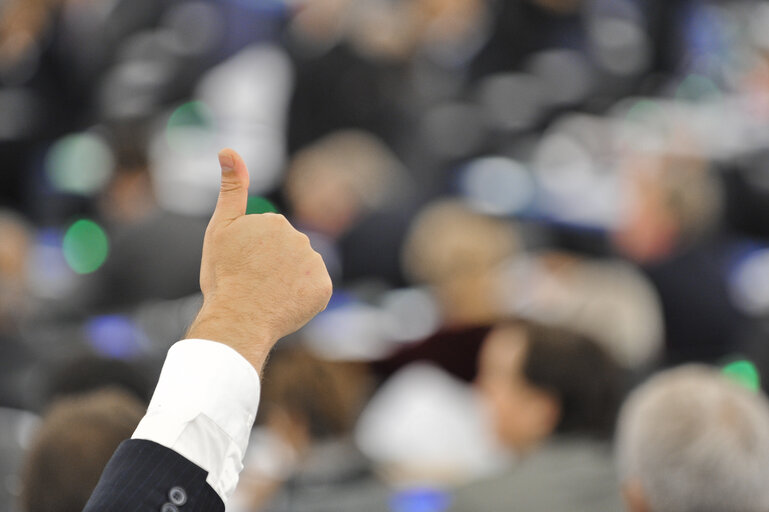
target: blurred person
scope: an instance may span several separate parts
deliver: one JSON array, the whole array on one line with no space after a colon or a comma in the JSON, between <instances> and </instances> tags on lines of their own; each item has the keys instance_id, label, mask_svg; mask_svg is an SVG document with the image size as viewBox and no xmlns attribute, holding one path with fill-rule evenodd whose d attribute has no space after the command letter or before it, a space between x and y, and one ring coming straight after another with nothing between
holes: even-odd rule
<instances>
[{"instance_id":1,"label":"blurred person","mask_svg":"<svg viewBox=\"0 0 769 512\"><path fill-rule=\"evenodd\" d=\"M18 328L20 323L29 314L29 291L27 281L28 265L31 253L33 232L30 223L20 215L13 211L0 209L0 332L9 331Z\"/></svg>"},{"instance_id":2,"label":"blurred person","mask_svg":"<svg viewBox=\"0 0 769 512\"><path fill-rule=\"evenodd\" d=\"M531 318L543 323L557 326L585 335L600 344L624 368L642 371L658 363L663 347L664 328L660 303L653 286L635 266L616 259L592 259L564 251L546 250L514 263L509 270L503 271L504 281L515 283L508 299L511 313L524 318Z\"/></svg>"},{"instance_id":3,"label":"blurred person","mask_svg":"<svg viewBox=\"0 0 769 512\"><path fill-rule=\"evenodd\" d=\"M769 473L769 403L762 393L749 391L722 375L714 368L697 365L687 365L656 375L632 393L622 408L618 425L617 458L627 509L633 512L694 512L725 511L758 512L769 510L769 488L766 483Z\"/></svg>"},{"instance_id":4,"label":"blurred person","mask_svg":"<svg viewBox=\"0 0 769 512\"><path fill-rule=\"evenodd\" d=\"M691 156L666 152L636 153L627 158L621 171L626 184L625 208L612 235L614 244L619 252L637 263L654 286L661 301L665 330L666 362L673 364L688 361L714 361L731 353L752 350L751 346L758 342L755 327L734 305L728 291L727 278L734 256L738 252L740 240L721 231L722 209L722 195L721 184L709 162L695 151Z\"/></svg>"},{"instance_id":5,"label":"blurred person","mask_svg":"<svg viewBox=\"0 0 769 512\"><path fill-rule=\"evenodd\" d=\"M30 52L35 52L50 22L49 18L51 7L56 5L59 1L39 0L13 0L4 2L0 7L0 75L7 73L9 68L15 65Z\"/></svg>"},{"instance_id":6,"label":"blurred person","mask_svg":"<svg viewBox=\"0 0 769 512\"><path fill-rule=\"evenodd\" d=\"M332 284L321 257L311 247L307 237L294 229L284 216L275 214L247 215L249 174L243 159L231 149L220 151L221 185L219 199L206 231L200 270L200 284L204 302L185 339L170 348L148 409L131 438L120 445L108 463L84 511L114 510L128 506L133 510L172 512L182 505L185 512L223 511L236 486L243 467L243 458L259 402L261 372L271 350L280 339L298 330L327 305L332 291Z\"/></svg>"},{"instance_id":7,"label":"blurred person","mask_svg":"<svg viewBox=\"0 0 769 512\"><path fill-rule=\"evenodd\" d=\"M342 130L325 136L296 154L289 165L284 186L284 194L292 214L292 220L311 237L314 245L327 261L333 276L349 283L357 279L376 277L394 284L401 283L399 252L410 211L410 182L401 163L382 141L369 133L358 130Z\"/></svg>"},{"instance_id":8,"label":"blurred person","mask_svg":"<svg viewBox=\"0 0 769 512\"><path fill-rule=\"evenodd\" d=\"M292 154L337 130L353 128L367 131L382 139L391 147L398 147L403 130L411 131L406 120L412 118L403 102L404 94L408 89L405 55L394 58L385 52L386 58L379 58L371 52L372 47L379 47L380 43L360 45L369 53L361 52L349 39L349 30L366 23L365 19L357 20L360 14L377 21L375 32L380 35L391 31L389 26L404 18L393 15L386 16L386 23L378 16L369 13L373 4L375 13L394 10L402 3L358 2L347 0L312 0L303 7L293 19L286 34L286 46L291 56L296 73L289 111L287 133L288 152Z\"/></svg>"},{"instance_id":9,"label":"blurred person","mask_svg":"<svg viewBox=\"0 0 769 512\"><path fill-rule=\"evenodd\" d=\"M362 367L347 363L323 361L302 348L292 347L277 351L272 357L264 375L261 411L262 421L270 438L275 439L286 455L279 461L275 461L285 474L281 479L278 475L258 475L258 467L266 467L266 461L259 460L264 454L257 450L249 457L257 467L255 471L245 471L243 483L254 482L251 507L243 506L242 510L260 510L272 512L388 510L387 503L389 491L375 474L372 465L356 447L352 439L351 432L368 393L367 377Z\"/></svg>"},{"instance_id":10,"label":"blurred person","mask_svg":"<svg viewBox=\"0 0 769 512\"><path fill-rule=\"evenodd\" d=\"M114 451L121 442L130 437L144 414L145 406L130 394L113 389L103 389L85 394L71 396L55 402L44 416L25 459L22 477L22 512L78 512L82 511L104 468Z\"/></svg>"},{"instance_id":11,"label":"blurred person","mask_svg":"<svg viewBox=\"0 0 769 512\"><path fill-rule=\"evenodd\" d=\"M490 325L507 315L499 283L500 268L518 255L521 244L514 226L507 221L475 212L459 200L441 199L428 204L412 222L403 247L401 258L404 271L412 282L427 286L436 299L442 326L435 334L414 343L375 363L374 368L383 378L391 375L400 368L414 361L430 361L465 381L473 381L477 371L477 354ZM516 290L506 290L513 295Z\"/></svg>"},{"instance_id":12,"label":"blurred person","mask_svg":"<svg viewBox=\"0 0 769 512\"><path fill-rule=\"evenodd\" d=\"M519 461L507 472L459 489L456 493L452 511L497 511L503 509L522 511L618 511L621 507L609 441L611 437L623 385L621 369L599 345L588 339L562 330L529 323L510 322L496 325L484 343L479 362L478 386L490 405L498 439L519 456Z\"/></svg>"},{"instance_id":13,"label":"blurred person","mask_svg":"<svg viewBox=\"0 0 769 512\"><path fill-rule=\"evenodd\" d=\"M99 198L100 213L105 222L110 243L109 253L103 265L95 272L84 279L78 294L82 303L79 308L87 314L134 307L147 300L171 300L188 296L198 291L198 263L201 255L200 242L205 232L205 219L190 215L185 215L164 210L158 204L152 180L150 164L147 152L150 119L111 123L109 128L110 142L115 161L115 172Z\"/></svg>"},{"instance_id":14,"label":"blurred person","mask_svg":"<svg viewBox=\"0 0 769 512\"><path fill-rule=\"evenodd\" d=\"M412 281L428 285L434 292L440 305L445 326L480 325L487 324L499 318L501 314L496 280L498 267L516 255L521 245L514 227L506 221L475 212L458 200L438 200L425 207L413 221L403 249L402 258L404 268Z\"/></svg>"},{"instance_id":15,"label":"blurred person","mask_svg":"<svg viewBox=\"0 0 769 512\"><path fill-rule=\"evenodd\" d=\"M22 382L26 372L31 366L35 358L33 351L23 339L21 328L30 317L33 311L32 299L28 284L28 267L31 254L33 233L32 228L23 217L12 211L0 209L0 406L23 408L29 404Z\"/></svg>"}]
</instances>

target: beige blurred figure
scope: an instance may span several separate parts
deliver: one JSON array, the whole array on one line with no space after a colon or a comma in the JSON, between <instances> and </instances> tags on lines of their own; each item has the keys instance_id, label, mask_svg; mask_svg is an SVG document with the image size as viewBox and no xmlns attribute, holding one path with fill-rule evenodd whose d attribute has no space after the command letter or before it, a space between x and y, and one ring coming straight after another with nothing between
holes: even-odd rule
<instances>
[{"instance_id":1,"label":"beige blurred figure","mask_svg":"<svg viewBox=\"0 0 769 512\"><path fill-rule=\"evenodd\" d=\"M664 372L654 377L635 391L623 406L619 422L616 451L619 469L628 510L632 512L764 512L769 508L769 403L762 393L749 391L726 378L713 368L697 365L688 365Z\"/></svg>"},{"instance_id":2,"label":"beige blurred figure","mask_svg":"<svg viewBox=\"0 0 769 512\"><path fill-rule=\"evenodd\" d=\"M593 339L606 350L625 368L641 368L652 363L662 354L664 331L661 306L653 285L634 267L620 260L591 259L561 251L546 251L519 260L501 274L501 283L513 283L505 299L512 314L568 329Z\"/></svg>"},{"instance_id":3,"label":"beige blurred figure","mask_svg":"<svg viewBox=\"0 0 769 512\"><path fill-rule=\"evenodd\" d=\"M348 511L366 510L370 512L387 510L388 489L376 478L370 463L353 444L351 433L372 384L363 366L348 362L332 362L321 359L304 348L292 347L276 351L265 370L260 416L264 429L261 443L257 442L246 462L246 467L233 510L259 510L274 512L339 510Z\"/></svg>"},{"instance_id":4,"label":"beige blurred figure","mask_svg":"<svg viewBox=\"0 0 769 512\"><path fill-rule=\"evenodd\" d=\"M640 152L631 155L626 159L622 170L625 178L626 207L613 237L615 245L627 256L640 263L649 263L665 259L681 248L694 243L711 232L716 226L722 210L722 199L719 185L709 171L707 161L697 156L658 152L644 153Z\"/></svg>"},{"instance_id":5,"label":"beige blurred figure","mask_svg":"<svg viewBox=\"0 0 769 512\"><path fill-rule=\"evenodd\" d=\"M55 403L44 417L26 458L23 471L22 512L79 512L83 509L105 466L120 443L131 436L145 412L145 406L132 395L118 390L106 389L62 399Z\"/></svg>"},{"instance_id":6,"label":"beige blurred figure","mask_svg":"<svg viewBox=\"0 0 769 512\"><path fill-rule=\"evenodd\" d=\"M366 213L381 208L408 191L408 183L405 171L393 153L378 139L372 135L358 130L345 130L332 133L299 152L294 158L288 170L285 186L286 197L293 211L295 221L301 225L332 238L338 237L349 229Z\"/></svg>"},{"instance_id":7,"label":"beige blurred figure","mask_svg":"<svg viewBox=\"0 0 769 512\"><path fill-rule=\"evenodd\" d=\"M27 267L32 244L31 228L23 218L13 212L0 210L0 333L11 330L18 321L23 318L28 307L27 298L29 294L27 282Z\"/></svg>"},{"instance_id":8,"label":"beige blurred figure","mask_svg":"<svg viewBox=\"0 0 769 512\"><path fill-rule=\"evenodd\" d=\"M499 266L518 253L520 243L514 227L507 222L475 212L460 202L453 200L441 200L428 205L414 221L404 247L403 262L406 272L414 281L428 285L434 292L441 309L445 326L453 327L488 324L500 318L503 313L497 284Z\"/></svg>"}]
</instances>

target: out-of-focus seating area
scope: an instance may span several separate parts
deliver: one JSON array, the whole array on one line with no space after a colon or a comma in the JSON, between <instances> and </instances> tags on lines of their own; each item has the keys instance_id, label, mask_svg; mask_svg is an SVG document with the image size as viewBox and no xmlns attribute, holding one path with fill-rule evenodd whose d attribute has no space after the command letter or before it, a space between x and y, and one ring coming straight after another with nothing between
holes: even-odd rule
<instances>
[{"instance_id":1,"label":"out-of-focus seating area","mask_svg":"<svg viewBox=\"0 0 769 512\"><path fill-rule=\"evenodd\" d=\"M182 339L202 303L198 277L203 236L219 190L218 149L233 147L250 169L249 214L283 213L323 257L335 285L330 305L298 333L280 342L263 373L261 404L237 492L226 508L231 512L527 512L766 512L769 508L769 53L769 3L751 0L0 0L0 509L12 512L80 511L110 454L134 429L145 409L169 346Z\"/></svg>"}]
</instances>

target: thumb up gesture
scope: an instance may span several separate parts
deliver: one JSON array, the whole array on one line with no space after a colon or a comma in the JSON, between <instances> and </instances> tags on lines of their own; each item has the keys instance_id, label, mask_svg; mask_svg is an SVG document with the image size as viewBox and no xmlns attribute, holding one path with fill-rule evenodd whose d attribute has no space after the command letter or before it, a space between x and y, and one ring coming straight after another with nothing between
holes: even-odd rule
<instances>
[{"instance_id":1,"label":"thumb up gesture","mask_svg":"<svg viewBox=\"0 0 769 512\"><path fill-rule=\"evenodd\" d=\"M249 179L248 171L241 157L229 148L218 153L222 173L220 194L204 238L200 277L200 284L204 299L203 305L187 336L220 342L232 347L247 359L257 370L261 370L271 348L282 337L295 332L326 307L332 291L331 280L320 255L312 249L307 236L294 229L284 216L277 214L246 215Z\"/></svg>"}]
</instances>

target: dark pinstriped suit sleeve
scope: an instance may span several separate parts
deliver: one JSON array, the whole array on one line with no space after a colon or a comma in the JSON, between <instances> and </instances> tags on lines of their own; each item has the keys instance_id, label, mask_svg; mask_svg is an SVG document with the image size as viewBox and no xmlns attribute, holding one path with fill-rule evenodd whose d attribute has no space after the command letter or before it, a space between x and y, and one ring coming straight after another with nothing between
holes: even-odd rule
<instances>
[{"instance_id":1,"label":"dark pinstriped suit sleeve","mask_svg":"<svg viewBox=\"0 0 769 512\"><path fill-rule=\"evenodd\" d=\"M83 512L160 512L165 503L169 503L169 491L176 486L186 491L187 499L184 504L177 507L180 512L224 512L224 504L219 496L206 481L207 472L171 449L147 440L132 439L123 442L116 451L104 471L98 484Z\"/></svg>"}]
</instances>

